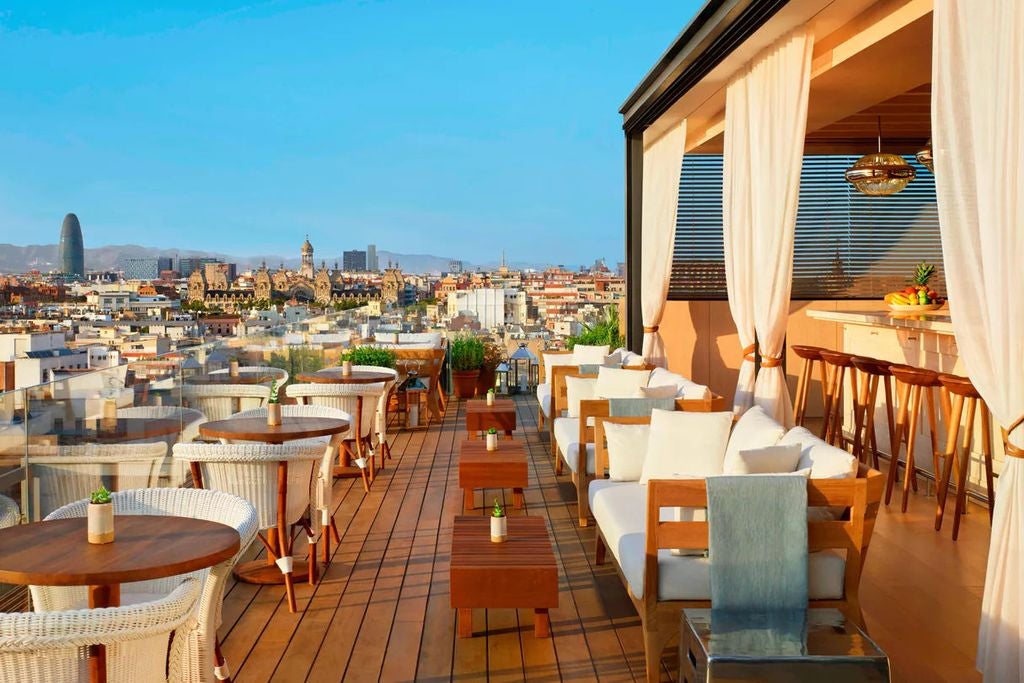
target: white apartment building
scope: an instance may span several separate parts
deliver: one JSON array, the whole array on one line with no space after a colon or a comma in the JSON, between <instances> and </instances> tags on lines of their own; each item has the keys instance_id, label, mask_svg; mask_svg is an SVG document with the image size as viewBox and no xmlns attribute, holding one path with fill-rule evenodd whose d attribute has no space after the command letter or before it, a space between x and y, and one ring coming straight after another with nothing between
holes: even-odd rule
<instances>
[{"instance_id":1,"label":"white apartment building","mask_svg":"<svg viewBox=\"0 0 1024 683\"><path fill-rule=\"evenodd\" d=\"M483 288L481 289L461 290L450 293L447 299L447 314L450 319L460 314L474 317L485 330L508 324L523 324L527 318L527 303L526 294L523 290L504 288Z\"/></svg>"},{"instance_id":2,"label":"white apartment building","mask_svg":"<svg viewBox=\"0 0 1024 683\"><path fill-rule=\"evenodd\" d=\"M29 387L51 381L55 373L67 370L81 370L89 368L89 353L87 349L70 349L65 346L64 332L20 332L14 333L0 334L0 362L4 367L4 390ZM8 369L13 367L13 373Z\"/></svg>"}]
</instances>

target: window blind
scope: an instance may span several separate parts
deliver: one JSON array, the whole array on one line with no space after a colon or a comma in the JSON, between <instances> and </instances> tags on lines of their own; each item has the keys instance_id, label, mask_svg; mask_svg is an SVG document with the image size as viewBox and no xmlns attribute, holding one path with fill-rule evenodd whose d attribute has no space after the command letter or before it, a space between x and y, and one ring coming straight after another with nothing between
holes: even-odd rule
<instances>
[{"instance_id":1,"label":"window blind","mask_svg":"<svg viewBox=\"0 0 1024 683\"><path fill-rule=\"evenodd\" d=\"M803 162L794 245L793 299L844 299L881 298L887 292L903 288L921 260L938 266L931 286L944 295L941 244L933 175L911 157L905 157L919 173L903 192L886 197L872 197L859 193L844 179L844 172L859 156L843 155L806 155ZM692 155L684 157L679 191L675 242L669 298L675 300L726 299L722 222L722 155Z\"/></svg>"}]
</instances>

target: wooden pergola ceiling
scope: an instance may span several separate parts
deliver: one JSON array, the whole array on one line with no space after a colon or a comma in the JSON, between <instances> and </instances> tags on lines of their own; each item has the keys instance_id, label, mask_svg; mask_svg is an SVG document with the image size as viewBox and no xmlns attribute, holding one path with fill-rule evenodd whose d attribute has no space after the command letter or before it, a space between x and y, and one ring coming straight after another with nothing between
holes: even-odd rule
<instances>
[{"instance_id":1,"label":"wooden pergola ceiling","mask_svg":"<svg viewBox=\"0 0 1024 683\"><path fill-rule=\"evenodd\" d=\"M908 153L915 151L926 143L930 135L931 122L930 113L931 85L925 84L828 125L807 135L807 145L816 148L820 147L859 146L866 153L877 139L879 116L881 120L883 150Z\"/></svg>"}]
</instances>

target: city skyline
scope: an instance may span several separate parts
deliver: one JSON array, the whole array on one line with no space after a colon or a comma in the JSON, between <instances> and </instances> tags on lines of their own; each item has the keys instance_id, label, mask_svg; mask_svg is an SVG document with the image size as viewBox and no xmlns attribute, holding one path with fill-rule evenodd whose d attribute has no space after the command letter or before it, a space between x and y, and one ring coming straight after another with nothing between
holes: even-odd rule
<instances>
[{"instance_id":1,"label":"city skyline","mask_svg":"<svg viewBox=\"0 0 1024 683\"><path fill-rule=\"evenodd\" d=\"M285 2L252 6L147 9L123 8L111 24L109 9L63 6L58 10L16 4L0 16L0 59L26 65L3 80L7 103L0 115L0 150L8 161L0 175L0 227L10 236L49 234L56 216L75 211L87 226L86 245L141 243L251 255L284 251L296 234L308 233L322 253L338 254L371 242L476 262L487 261L504 245L511 260L527 260L538 240L544 240L554 261L585 264L602 255L613 263L622 255L621 129L615 114L637 69L647 65L698 3L661 3L643 18L614 3L568 7L529 5L504 8Z\"/></svg>"}]
</instances>

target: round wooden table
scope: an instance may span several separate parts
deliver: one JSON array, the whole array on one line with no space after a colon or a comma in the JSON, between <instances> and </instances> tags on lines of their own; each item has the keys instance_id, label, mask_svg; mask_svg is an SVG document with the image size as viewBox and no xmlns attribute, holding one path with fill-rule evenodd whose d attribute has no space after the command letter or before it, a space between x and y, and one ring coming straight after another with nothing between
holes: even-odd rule
<instances>
[{"instance_id":1,"label":"round wooden table","mask_svg":"<svg viewBox=\"0 0 1024 683\"><path fill-rule=\"evenodd\" d=\"M240 441L253 441L271 444L282 444L289 441L328 436L334 440L349 430L350 422L339 418L284 416L281 425L268 426L266 417L234 418L204 423L199 428L200 434L205 437ZM277 526L268 530L267 536L263 541L269 551L265 561L255 560L239 564L234 569L235 577L244 582L264 585L277 584L287 584L291 577L286 577L276 565L275 560L291 554L291 539L287 531L288 521L285 517L287 509L287 461L280 461L278 465L278 515ZM204 488L201 473L197 463L189 463L196 488ZM309 573L308 562L293 560L293 574ZM289 588L289 608L294 612L293 593Z\"/></svg>"},{"instance_id":2,"label":"round wooden table","mask_svg":"<svg viewBox=\"0 0 1024 683\"><path fill-rule=\"evenodd\" d=\"M185 378L185 383L197 385L250 385L270 383L277 378L273 375L265 372L253 371L240 371L237 375L233 376L228 373L213 373L196 375Z\"/></svg>"},{"instance_id":3,"label":"round wooden table","mask_svg":"<svg viewBox=\"0 0 1024 683\"><path fill-rule=\"evenodd\" d=\"M85 517L23 524L0 530L0 582L19 585L88 586L89 608L115 607L120 605L120 584L184 574L215 565L230 558L239 551L240 539L236 529L213 521L164 515L115 515L115 541L108 544L90 544L87 539L87 521ZM90 653L90 676L92 681L104 681L106 677L105 652L103 646L94 646Z\"/></svg>"},{"instance_id":4,"label":"round wooden table","mask_svg":"<svg viewBox=\"0 0 1024 683\"><path fill-rule=\"evenodd\" d=\"M182 428L182 420L169 418L121 418L112 419L100 418L83 420L77 419L72 423L55 423L49 434L56 436L60 445L71 445L79 443L116 443L148 440L179 433Z\"/></svg>"},{"instance_id":5,"label":"round wooden table","mask_svg":"<svg viewBox=\"0 0 1024 683\"><path fill-rule=\"evenodd\" d=\"M353 370L348 374L344 374L341 367L331 367L312 373L301 373L297 375L297 379L302 382L329 384L370 384L391 382L396 380L396 375L388 372L368 370ZM343 455L343 462L334 469L334 477L350 478L363 477L362 468L355 468L351 466L349 453L347 448ZM362 425L363 395L357 395L356 400L356 409L355 420L358 425ZM357 458L363 459L363 444L361 434L357 433L354 437ZM370 482L375 478L375 474L372 456L369 463L370 467Z\"/></svg>"}]
</instances>

